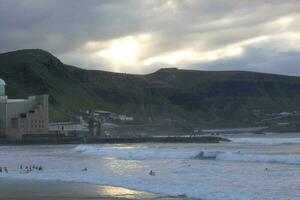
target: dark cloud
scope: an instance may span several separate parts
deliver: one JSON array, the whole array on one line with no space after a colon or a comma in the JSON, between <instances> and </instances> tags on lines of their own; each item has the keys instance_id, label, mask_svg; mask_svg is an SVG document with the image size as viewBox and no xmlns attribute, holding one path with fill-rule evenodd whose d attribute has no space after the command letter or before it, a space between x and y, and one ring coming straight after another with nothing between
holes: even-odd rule
<instances>
[{"instance_id":1,"label":"dark cloud","mask_svg":"<svg viewBox=\"0 0 300 200\"><path fill-rule=\"evenodd\" d=\"M298 67L300 46L294 45L300 42L300 26L297 22L300 18L300 0L247 0L243 1L237 0L170 0L166 1L158 0L58 0L0 0L0 52L3 52L26 48L41 48L49 51L60 58L64 62L86 68L95 69L115 70L134 73L143 73L153 71L162 66L174 66L185 68L206 69L210 70L227 69L247 70L289 74L300 74L300 67ZM130 56L136 56L135 62L130 63L114 62L114 57L110 58L97 56L97 52L107 49L112 45L120 44L122 48L130 47L136 44L123 44L125 37L132 37L140 45L139 54ZM173 52L191 51L194 58L190 59L183 56L181 60L172 64L167 62ZM232 47L243 49L242 54L230 56L226 51ZM216 59L201 59L210 53L218 55ZM146 66L144 60L159 60ZM140 39L142 35L148 35L149 39ZM260 40L261 36L268 38Z\"/></svg>"}]
</instances>

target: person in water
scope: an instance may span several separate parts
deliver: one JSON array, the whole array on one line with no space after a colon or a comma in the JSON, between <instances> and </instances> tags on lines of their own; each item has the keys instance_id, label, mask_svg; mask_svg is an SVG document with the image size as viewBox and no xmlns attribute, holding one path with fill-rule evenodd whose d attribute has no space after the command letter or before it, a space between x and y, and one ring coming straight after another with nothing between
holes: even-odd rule
<instances>
[{"instance_id":1,"label":"person in water","mask_svg":"<svg viewBox=\"0 0 300 200\"><path fill-rule=\"evenodd\" d=\"M154 171L150 170L149 175L151 176L155 176L156 174Z\"/></svg>"},{"instance_id":2,"label":"person in water","mask_svg":"<svg viewBox=\"0 0 300 200\"><path fill-rule=\"evenodd\" d=\"M8 173L8 171L7 167L4 167L5 174L6 173Z\"/></svg>"},{"instance_id":3,"label":"person in water","mask_svg":"<svg viewBox=\"0 0 300 200\"><path fill-rule=\"evenodd\" d=\"M2 172L2 167L0 167L0 172Z\"/></svg>"},{"instance_id":4,"label":"person in water","mask_svg":"<svg viewBox=\"0 0 300 200\"><path fill-rule=\"evenodd\" d=\"M88 169L87 168L83 168L82 171L87 171Z\"/></svg>"}]
</instances>

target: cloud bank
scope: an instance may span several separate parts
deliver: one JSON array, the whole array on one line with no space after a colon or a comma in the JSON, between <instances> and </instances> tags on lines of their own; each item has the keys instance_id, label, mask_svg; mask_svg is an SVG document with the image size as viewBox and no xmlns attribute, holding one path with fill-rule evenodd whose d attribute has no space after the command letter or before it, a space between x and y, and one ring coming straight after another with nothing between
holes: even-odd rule
<instances>
[{"instance_id":1,"label":"cloud bank","mask_svg":"<svg viewBox=\"0 0 300 200\"><path fill-rule=\"evenodd\" d=\"M84 68L114 71L128 73L147 73L152 72L162 67L173 67L204 70L245 70L294 75L300 75L300 1L296 0L247 0L243 1L237 0L142 0L47 0L0 0L0 52L10 51L27 48L40 48L49 51L60 58L63 62Z\"/></svg>"}]
</instances>

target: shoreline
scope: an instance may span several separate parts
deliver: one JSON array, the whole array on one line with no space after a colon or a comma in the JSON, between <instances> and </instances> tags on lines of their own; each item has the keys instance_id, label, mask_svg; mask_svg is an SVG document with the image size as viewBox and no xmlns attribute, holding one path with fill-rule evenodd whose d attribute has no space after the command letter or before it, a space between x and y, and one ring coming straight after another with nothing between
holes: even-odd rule
<instances>
[{"instance_id":1,"label":"shoreline","mask_svg":"<svg viewBox=\"0 0 300 200\"><path fill-rule=\"evenodd\" d=\"M21 199L28 200L42 199L49 200L58 199L56 200L77 199L95 199L118 200L135 200L139 199L148 200L187 200L190 198L178 196L169 196L147 192L143 191L133 190L122 187L109 186L86 183L73 182L45 180L31 180L15 178L8 178L0 177L0 199L6 199L17 200Z\"/></svg>"}]
</instances>

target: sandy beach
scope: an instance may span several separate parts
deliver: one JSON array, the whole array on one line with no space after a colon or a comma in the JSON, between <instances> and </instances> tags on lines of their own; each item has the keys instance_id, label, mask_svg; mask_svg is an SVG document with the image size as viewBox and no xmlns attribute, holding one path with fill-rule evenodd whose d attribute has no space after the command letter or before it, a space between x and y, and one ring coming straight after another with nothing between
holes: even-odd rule
<instances>
[{"instance_id":1,"label":"sandy beach","mask_svg":"<svg viewBox=\"0 0 300 200\"><path fill-rule=\"evenodd\" d=\"M121 200L139 199L146 200L183 200L188 199L183 197L168 197L157 194L139 191L131 190L125 188L108 186L101 186L92 184L78 183L72 182L50 181L46 181L24 180L20 179L0 178L0 199L11 200L54 200L64 200L68 199L77 200L86 199Z\"/></svg>"}]
</instances>

